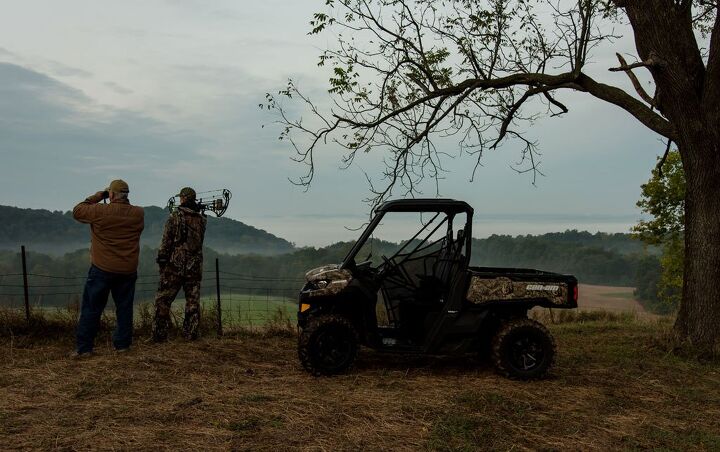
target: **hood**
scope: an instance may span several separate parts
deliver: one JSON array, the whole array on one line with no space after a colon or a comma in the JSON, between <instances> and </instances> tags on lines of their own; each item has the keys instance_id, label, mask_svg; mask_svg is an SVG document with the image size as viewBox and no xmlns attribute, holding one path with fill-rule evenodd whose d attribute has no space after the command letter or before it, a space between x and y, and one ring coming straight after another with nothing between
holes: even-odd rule
<instances>
[{"instance_id":1,"label":"hood","mask_svg":"<svg viewBox=\"0 0 720 452\"><path fill-rule=\"evenodd\" d=\"M306 273L305 277L308 282L312 282L322 280L332 281L337 280L346 280L348 281L352 279L352 273L348 270L339 268L339 265L326 265L311 270Z\"/></svg>"}]
</instances>

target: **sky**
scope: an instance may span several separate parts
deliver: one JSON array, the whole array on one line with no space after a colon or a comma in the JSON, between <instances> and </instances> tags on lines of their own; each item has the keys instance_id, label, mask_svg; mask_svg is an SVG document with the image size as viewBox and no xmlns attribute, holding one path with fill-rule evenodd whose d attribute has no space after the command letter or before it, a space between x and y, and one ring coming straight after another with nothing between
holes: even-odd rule
<instances>
[{"instance_id":1,"label":"sky","mask_svg":"<svg viewBox=\"0 0 720 452\"><path fill-rule=\"evenodd\" d=\"M88 195L106 187L111 179L121 178L129 182L133 204L164 206L169 197L188 184L201 191L228 187L234 196L226 215L302 245L318 246L359 236L356 230L368 217L366 173L380 177L378 156L363 156L348 170L341 170L341 152L328 146L320 151L314 184L306 191L288 182L304 173L305 168L291 160L292 149L277 137L280 131L271 114L258 108L266 93L281 90L290 76L311 93L322 93L327 87L327 73L315 65L322 49L333 44L331 35L307 36L313 12L324 9L324 0L265 1L215 0L64 0L0 0L0 204L65 211ZM539 120L526 130L541 144L543 174L533 186L530 176L517 174L511 167L520 150L513 143L486 154L474 181L470 182L473 158L460 158L445 162L448 171L440 186L440 196L465 200L475 207L474 236L483 237L492 234L534 234L572 229L625 233L641 216L635 204L663 146L658 137L621 110L581 94L563 93L559 98L572 109L567 116ZM597 51L589 70L609 83L629 88L623 74L609 73L616 51L632 53L632 41L627 37ZM448 153L457 153L452 143L446 143Z\"/></svg>"}]
</instances>

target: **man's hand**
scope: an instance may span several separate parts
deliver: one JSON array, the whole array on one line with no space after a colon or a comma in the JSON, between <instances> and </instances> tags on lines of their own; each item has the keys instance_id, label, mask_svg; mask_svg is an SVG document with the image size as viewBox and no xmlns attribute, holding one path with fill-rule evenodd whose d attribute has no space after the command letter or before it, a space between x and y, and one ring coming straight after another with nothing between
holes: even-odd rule
<instances>
[{"instance_id":1,"label":"man's hand","mask_svg":"<svg viewBox=\"0 0 720 452\"><path fill-rule=\"evenodd\" d=\"M86 198L86 201L95 204L93 203L98 203L103 200L108 198L109 196L108 192L106 191L99 191L92 195Z\"/></svg>"}]
</instances>

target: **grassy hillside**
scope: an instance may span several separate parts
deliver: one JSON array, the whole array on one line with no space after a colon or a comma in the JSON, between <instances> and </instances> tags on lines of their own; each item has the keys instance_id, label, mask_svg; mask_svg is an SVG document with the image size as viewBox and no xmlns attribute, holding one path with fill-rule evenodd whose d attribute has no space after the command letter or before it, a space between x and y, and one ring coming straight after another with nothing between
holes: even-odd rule
<instances>
[{"instance_id":1,"label":"grassy hillside","mask_svg":"<svg viewBox=\"0 0 720 452\"><path fill-rule=\"evenodd\" d=\"M74 221L70 212L27 209L5 206L0 206L0 249L16 250L23 244L34 251L57 255L88 247L89 239L89 227ZM220 249L232 254L253 253L270 255L291 252L294 248L292 244L267 232L232 219L209 217L205 244L211 248ZM164 225L168 215L167 210L153 206L145 207L145 229L141 237L142 244L156 248L160 241Z\"/></svg>"},{"instance_id":2,"label":"grassy hillside","mask_svg":"<svg viewBox=\"0 0 720 452\"><path fill-rule=\"evenodd\" d=\"M0 438L5 449L88 449L277 450L398 450L402 451L541 450L720 450L720 363L703 364L668 353L659 338L668 327L668 323L638 323L628 318L598 315L550 325L559 347L557 366L548 380L533 382L516 382L499 377L486 365L471 359L425 358L386 356L363 349L351 374L329 378L314 378L306 374L297 362L294 337L246 333L221 339L205 338L193 343L178 341L156 346L139 341L131 354L114 355L105 332L94 358L77 362L64 358L72 346L69 338L61 342L16 337L0 348Z\"/></svg>"}]
</instances>

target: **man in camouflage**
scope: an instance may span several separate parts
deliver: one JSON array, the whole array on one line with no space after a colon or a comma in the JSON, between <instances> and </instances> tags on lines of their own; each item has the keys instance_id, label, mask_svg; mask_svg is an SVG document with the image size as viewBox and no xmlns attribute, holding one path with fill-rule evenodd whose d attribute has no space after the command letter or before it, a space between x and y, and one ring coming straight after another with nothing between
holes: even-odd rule
<instances>
[{"instance_id":1,"label":"man in camouflage","mask_svg":"<svg viewBox=\"0 0 720 452\"><path fill-rule=\"evenodd\" d=\"M196 193L191 187L185 187L179 192L180 205L169 217L165 225L162 239L158 252L157 262L160 268L160 280L155 302L155 313L153 327L153 341L158 342L166 341L170 324L170 307L181 287L184 291L186 303L183 330L184 337L191 340L197 338L200 315L199 301L203 262L202 249L207 220L196 202Z\"/></svg>"}]
</instances>

